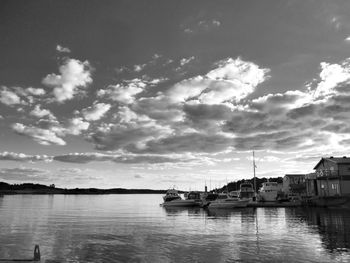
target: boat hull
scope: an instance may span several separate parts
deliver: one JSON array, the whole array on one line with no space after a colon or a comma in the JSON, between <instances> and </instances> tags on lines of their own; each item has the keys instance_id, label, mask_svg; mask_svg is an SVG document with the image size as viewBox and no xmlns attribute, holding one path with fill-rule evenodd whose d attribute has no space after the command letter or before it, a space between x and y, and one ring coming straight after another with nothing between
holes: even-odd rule
<instances>
[{"instance_id":1,"label":"boat hull","mask_svg":"<svg viewBox=\"0 0 350 263\"><path fill-rule=\"evenodd\" d=\"M249 200L225 200L221 201L214 201L210 203L208 207L211 208L229 209L234 208L243 208L248 206Z\"/></svg>"},{"instance_id":2,"label":"boat hull","mask_svg":"<svg viewBox=\"0 0 350 263\"><path fill-rule=\"evenodd\" d=\"M190 207L199 206L198 202L197 202L194 200L186 200L180 199L182 200L174 200L166 202L163 203L162 206L167 207Z\"/></svg>"}]
</instances>

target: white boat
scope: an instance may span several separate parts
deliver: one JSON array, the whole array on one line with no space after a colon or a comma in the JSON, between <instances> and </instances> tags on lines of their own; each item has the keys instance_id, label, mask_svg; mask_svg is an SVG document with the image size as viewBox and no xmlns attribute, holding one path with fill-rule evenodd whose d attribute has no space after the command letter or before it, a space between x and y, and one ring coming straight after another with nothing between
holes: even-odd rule
<instances>
[{"instance_id":1,"label":"white boat","mask_svg":"<svg viewBox=\"0 0 350 263\"><path fill-rule=\"evenodd\" d=\"M162 206L167 207L173 206L180 207L189 207L198 206L198 204L195 199L182 199L177 190L173 189L169 189L163 197L164 202L163 202Z\"/></svg>"},{"instance_id":2,"label":"white boat","mask_svg":"<svg viewBox=\"0 0 350 263\"><path fill-rule=\"evenodd\" d=\"M239 198L231 197L230 197L226 194L219 194L216 199L210 202L208 207L211 208L224 208L228 209L233 208L242 208L247 206L249 201L250 200L243 200Z\"/></svg>"},{"instance_id":3,"label":"white boat","mask_svg":"<svg viewBox=\"0 0 350 263\"><path fill-rule=\"evenodd\" d=\"M255 192L253 186L250 182L246 181L240 185L239 196L237 196L241 199L248 199L250 202L255 196Z\"/></svg>"},{"instance_id":4,"label":"white boat","mask_svg":"<svg viewBox=\"0 0 350 263\"><path fill-rule=\"evenodd\" d=\"M259 189L258 200L261 201L266 201L268 202L275 201L277 200L278 192L281 191L281 188L277 182L269 182L269 181L263 183L261 188Z\"/></svg>"}]
</instances>

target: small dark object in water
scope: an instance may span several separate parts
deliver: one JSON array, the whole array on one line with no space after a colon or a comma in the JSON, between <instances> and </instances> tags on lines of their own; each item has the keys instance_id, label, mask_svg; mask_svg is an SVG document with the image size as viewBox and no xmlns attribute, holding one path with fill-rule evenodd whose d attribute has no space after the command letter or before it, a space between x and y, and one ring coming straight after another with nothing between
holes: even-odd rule
<instances>
[{"instance_id":1,"label":"small dark object in water","mask_svg":"<svg viewBox=\"0 0 350 263\"><path fill-rule=\"evenodd\" d=\"M34 252L34 256L33 260L36 261L40 261L41 258L39 245L35 245Z\"/></svg>"}]
</instances>

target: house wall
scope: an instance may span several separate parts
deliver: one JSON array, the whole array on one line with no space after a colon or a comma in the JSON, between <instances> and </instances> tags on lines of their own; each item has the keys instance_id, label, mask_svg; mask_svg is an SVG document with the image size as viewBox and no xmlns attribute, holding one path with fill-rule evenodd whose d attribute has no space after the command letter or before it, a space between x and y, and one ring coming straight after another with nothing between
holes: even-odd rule
<instances>
[{"instance_id":1,"label":"house wall","mask_svg":"<svg viewBox=\"0 0 350 263\"><path fill-rule=\"evenodd\" d=\"M316 196L317 194L317 181L314 179L307 179L305 183L306 185L306 195L309 196Z\"/></svg>"},{"instance_id":2,"label":"house wall","mask_svg":"<svg viewBox=\"0 0 350 263\"><path fill-rule=\"evenodd\" d=\"M341 192L344 196L344 194L349 195L350 193L350 180L346 180L342 179L341 182Z\"/></svg>"},{"instance_id":3,"label":"house wall","mask_svg":"<svg viewBox=\"0 0 350 263\"><path fill-rule=\"evenodd\" d=\"M344 176L349 176L350 179L350 164L340 164L339 167L339 175Z\"/></svg>"},{"instance_id":4,"label":"house wall","mask_svg":"<svg viewBox=\"0 0 350 263\"><path fill-rule=\"evenodd\" d=\"M317 180L317 182L318 194L321 196L329 196L340 195L340 184L338 179L332 180Z\"/></svg>"},{"instance_id":5,"label":"house wall","mask_svg":"<svg viewBox=\"0 0 350 263\"><path fill-rule=\"evenodd\" d=\"M290 180L288 176L284 176L283 180L282 191L285 193L289 193L289 190Z\"/></svg>"}]
</instances>

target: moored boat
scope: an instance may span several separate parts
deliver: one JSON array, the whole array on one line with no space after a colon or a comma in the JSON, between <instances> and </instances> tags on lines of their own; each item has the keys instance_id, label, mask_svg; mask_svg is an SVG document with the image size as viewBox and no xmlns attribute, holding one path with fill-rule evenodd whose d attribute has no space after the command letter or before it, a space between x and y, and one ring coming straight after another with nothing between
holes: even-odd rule
<instances>
[{"instance_id":1,"label":"moored boat","mask_svg":"<svg viewBox=\"0 0 350 263\"><path fill-rule=\"evenodd\" d=\"M162 206L167 207L173 206L180 207L191 207L200 205L196 201L196 199L182 199L177 190L173 189L169 189L163 197L164 203L163 201Z\"/></svg>"},{"instance_id":2,"label":"moored boat","mask_svg":"<svg viewBox=\"0 0 350 263\"><path fill-rule=\"evenodd\" d=\"M255 196L255 192L253 186L250 182L246 181L240 185L240 189L238 193L239 193L238 197L241 199L248 199L250 202Z\"/></svg>"},{"instance_id":3,"label":"moored boat","mask_svg":"<svg viewBox=\"0 0 350 263\"><path fill-rule=\"evenodd\" d=\"M223 208L227 209L236 208L242 208L247 206L249 201L250 200L239 199L241 198L230 197L226 194L218 194L217 198L209 203L208 207L211 208Z\"/></svg>"},{"instance_id":4,"label":"moored boat","mask_svg":"<svg viewBox=\"0 0 350 263\"><path fill-rule=\"evenodd\" d=\"M269 182L269 181L263 183L261 188L259 190L258 197L258 201L269 202L277 201L278 192L281 190L280 187L277 182Z\"/></svg>"}]
</instances>

